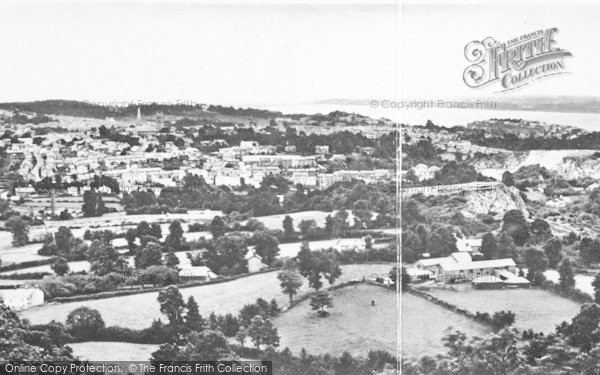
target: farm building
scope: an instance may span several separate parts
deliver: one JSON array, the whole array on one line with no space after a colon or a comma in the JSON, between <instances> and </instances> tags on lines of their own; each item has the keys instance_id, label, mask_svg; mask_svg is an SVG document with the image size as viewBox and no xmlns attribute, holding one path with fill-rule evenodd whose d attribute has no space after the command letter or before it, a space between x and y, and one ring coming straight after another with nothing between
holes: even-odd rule
<instances>
[{"instance_id":1,"label":"farm building","mask_svg":"<svg viewBox=\"0 0 600 375\"><path fill-rule=\"evenodd\" d=\"M366 241L362 238L340 238L336 243L336 250L340 252L349 250L362 251L366 251Z\"/></svg>"},{"instance_id":2,"label":"farm building","mask_svg":"<svg viewBox=\"0 0 600 375\"><path fill-rule=\"evenodd\" d=\"M254 250L250 249L247 254L246 253L245 259L247 262L248 273L254 273L258 272L265 267L264 263L262 262L262 258L260 255L256 254Z\"/></svg>"},{"instance_id":3,"label":"farm building","mask_svg":"<svg viewBox=\"0 0 600 375\"><path fill-rule=\"evenodd\" d=\"M191 267L184 268L179 271L179 275L180 277L200 279L208 280L212 279L217 278L217 275L209 268L205 266L189 266Z\"/></svg>"},{"instance_id":4,"label":"farm building","mask_svg":"<svg viewBox=\"0 0 600 375\"><path fill-rule=\"evenodd\" d=\"M38 288L17 288L15 289L0 289L0 298L4 304L14 310L18 311L26 309L30 307L40 305L44 303L44 294L42 290Z\"/></svg>"},{"instance_id":5,"label":"farm building","mask_svg":"<svg viewBox=\"0 0 600 375\"><path fill-rule=\"evenodd\" d=\"M516 264L511 258L477 261L473 261L469 252L456 252L447 257L425 259L419 260L416 264L417 269L429 271L432 278L442 282L450 282L472 280L480 276L488 275L493 276L499 271L507 271L514 274L516 271Z\"/></svg>"},{"instance_id":6,"label":"farm building","mask_svg":"<svg viewBox=\"0 0 600 375\"><path fill-rule=\"evenodd\" d=\"M465 238L455 237L457 241L456 242L456 246L459 252L478 253L481 247L482 242L482 238Z\"/></svg>"}]
</instances>

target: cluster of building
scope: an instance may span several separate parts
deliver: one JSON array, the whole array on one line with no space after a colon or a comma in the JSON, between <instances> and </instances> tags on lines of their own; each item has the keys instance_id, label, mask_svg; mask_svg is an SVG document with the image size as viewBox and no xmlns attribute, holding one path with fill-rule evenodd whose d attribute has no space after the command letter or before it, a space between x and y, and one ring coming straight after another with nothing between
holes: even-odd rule
<instances>
[{"instance_id":1,"label":"cluster of building","mask_svg":"<svg viewBox=\"0 0 600 375\"><path fill-rule=\"evenodd\" d=\"M514 287L527 287L531 284L527 279L518 275L516 264L512 258L481 260L472 260L476 256L481 257L479 250L481 246L481 238L457 238L457 251L445 257L430 258L426 257L417 261L413 267L406 271L414 282L433 280L440 283L447 283L472 282L474 287L483 288Z\"/></svg>"},{"instance_id":2,"label":"cluster of building","mask_svg":"<svg viewBox=\"0 0 600 375\"><path fill-rule=\"evenodd\" d=\"M10 135L0 138L0 145L19 168L15 172L32 185L22 185L11 191L0 189L1 196L15 200L28 199L35 194L35 183L49 178L64 185L67 191L57 193L72 196L80 196L90 188L90 184L96 177L105 176L117 181L120 192L151 190L158 196L163 188L179 186L186 175L201 176L207 183L219 186L238 187L245 185L259 187L266 176L273 175L282 176L295 185L300 184L309 189L325 189L336 183L355 179L370 183L393 179L393 171L381 169L375 170L347 170L333 171L325 166L330 162L343 161L348 155L331 154L329 144L315 144L313 154L298 154L294 145L262 145L253 140L243 140L238 144L229 144L225 139L212 139L200 142L215 147L213 152L201 152L197 146L198 139L190 139L182 128L169 127L155 118L150 121L143 121L139 112L136 124L108 119L103 120L52 116L56 121L47 125L62 130L38 135L39 125L22 125L2 124L2 129ZM327 124L315 124L314 117L295 119L288 118L275 120L276 126L290 126L290 121L299 126L312 126L311 133L318 132L321 125L326 126L329 131L345 126L343 130L372 126L392 131L394 126L387 120L375 120L359 115L339 113L327 120ZM103 193L114 193L108 185L94 188ZM230 125L231 129L220 126L221 131L235 133L237 125ZM374 151L371 147L363 147L356 152L369 154ZM102 126L104 132L108 131L119 136L109 137L101 134ZM161 135L168 135L171 141L165 141Z\"/></svg>"}]
</instances>

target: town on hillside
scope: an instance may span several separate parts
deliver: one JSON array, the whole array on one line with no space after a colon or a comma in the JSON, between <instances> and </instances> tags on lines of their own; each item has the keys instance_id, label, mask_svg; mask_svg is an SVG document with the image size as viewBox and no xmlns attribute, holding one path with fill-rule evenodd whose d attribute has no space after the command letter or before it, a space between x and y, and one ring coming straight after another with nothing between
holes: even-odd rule
<instances>
[{"instance_id":1,"label":"town on hillside","mask_svg":"<svg viewBox=\"0 0 600 375\"><path fill-rule=\"evenodd\" d=\"M397 190L396 165L398 132L393 122L340 111L323 114L285 115L279 112L199 104L179 105L144 104L117 108L67 101L0 103L0 316L18 321L28 333L61 338L48 340L47 358L105 360L181 361L197 358L209 359L271 360L274 373L294 374L299 367L312 374L333 371L346 374L372 372L389 373L397 364L397 323L395 319L397 295ZM15 340L13 348L42 343L10 335ZM74 354L59 354L68 345Z\"/></svg>"}]
</instances>

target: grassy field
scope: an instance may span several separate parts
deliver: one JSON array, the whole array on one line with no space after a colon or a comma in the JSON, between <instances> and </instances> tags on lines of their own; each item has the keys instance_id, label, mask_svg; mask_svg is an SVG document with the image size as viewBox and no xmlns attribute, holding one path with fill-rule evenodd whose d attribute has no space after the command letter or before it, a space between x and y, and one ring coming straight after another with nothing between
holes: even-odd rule
<instances>
[{"instance_id":1,"label":"grassy field","mask_svg":"<svg viewBox=\"0 0 600 375\"><path fill-rule=\"evenodd\" d=\"M442 340L445 335L453 330L459 330L469 336L474 336L483 337L492 332L491 328L485 325L477 323L461 315L455 313L422 298L408 293L403 293L401 299L402 303L401 318L401 330L402 353L403 357L420 357L426 355L432 356L446 352Z\"/></svg>"},{"instance_id":2,"label":"grassy field","mask_svg":"<svg viewBox=\"0 0 600 375\"><path fill-rule=\"evenodd\" d=\"M92 341L86 342L68 344L73 350L73 354L83 360L98 361L146 361L150 359L151 353L158 349L158 345L130 343L118 342L99 342Z\"/></svg>"},{"instance_id":3,"label":"grassy field","mask_svg":"<svg viewBox=\"0 0 600 375\"><path fill-rule=\"evenodd\" d=\"M329 215L334 216L336 212L312 211L303 211L287 214L283 214L257 217L253 218L264 224L266 228L274 230L279 229L283 229L283 221L286 216L290 216L293 220L294 227L299 231L299 223L303 220L314 220L319 227L324 227L326 218ZM349 217L348 221L351 226L354 222L352 213L348 211Z\"/></svg>"},{"instance_id":4,"label":"grassy field","mask_svg":"<svg viewBox=\"0 0 600 375\"><path fill-rule=\"evenodd\" d=\"M8 232L0 231L0 259L3 266L38 260L48 259L50 257L44 256L37 255L38 250L44 245L40 243L29 244L22 247L13 247L11 243L12 239L12 235Z\"/></svg>"},{"instance_id":5,"label":"grassy field","mask_svg":"<svg viewBox=\"0 0 600 375\"><path fill-rule=\"evenodd\" d=\"M310 354L323 354L327 353L338 356L347 351L352 354L365 356L371 350L385 350L393 354L397 352L397 321L396 317L397 303L395 290L389 290L366 284L360 284L342 288L332 292L334 307L329 309L330 315L324 318L318 317L310 307L308 300L302 301L299 305L284 313L273 321L276 326L281 337L280 348L288 347L297 355L303 347ZM376 306L371 306L372 299L376 302Z\"/></svg>"},{"instance_id":6,"label":"grassy field","mask_svg":"<svg viewBox=\"0 0 600 375\"><path fill-rule=\"evenodd\" d=\"M20 313L21 317L29 319L33 324L46 323L52 320L64 321L69 312L78 307L85 306L98 310L102 316L107 325L116 325L138 329L148 327L154 319L163 318L159 311L156 292L142 294L59 304L54 303L33 307ZM289 298L281 292L276 272L269 272L242 278L228 282L181 289L182 294L186 300L190 296L194 296L199 305L201 314L205 317L213 311L223 314L230 313L238 313L244 304L253 302L259 297L269 300L275 298L280 306L286 306ZM348 265L342 266L343 275L336 281L339 283L353 279L368 278L371 273L384 273L389 271L394 264L370 264L366 265ZM309 289L305 279L300 293L306 293Z\"/></svg>"},{"instance_id":7,"label":"grassy field","mask_svg":"<svg viewBox=\"0 0 600 375\"><path fill-rule=\"evenodd\" d=\"M533 289L476 290L466 286L464 290L456 291L431 288L427 293L456 306L474 313L478 311L492 313L503 310L510 310L516 314L514 326L519 329L532 329L537 332L541 331L546 333L554 331L556 325L565 320L570 321L580 310L580 305L570 300L542 290Z\"/></svg>"}]
</instances>

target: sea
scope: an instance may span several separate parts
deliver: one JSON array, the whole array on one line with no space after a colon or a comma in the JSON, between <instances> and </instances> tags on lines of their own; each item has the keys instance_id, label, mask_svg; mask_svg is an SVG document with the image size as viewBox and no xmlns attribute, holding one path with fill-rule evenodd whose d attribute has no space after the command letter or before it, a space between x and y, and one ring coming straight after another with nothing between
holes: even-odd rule
<instances>
[{"instance_id":1,"label":"sea","mask_svg":"<svg viewBox=\"0 0 600 375\"><path fill-rule=\"evenodd\" d=\"M447 127L462 126L475 121L481 121L496 118L503 118L522 119L530 121L539 121L543 123L576 127L591 131L600 131L600 114L592 113L545 112L539 111L507 110L475 109L440 108L406 109L384 108L380 106L373 108L368 103L364 105L356 104L339 104L311 103L313 104L262 105L258 108L281 112L285 114L327 114L334 111L340 111L359 114L378 119L385 118L395 122L410 125L424 125L429 119L436 125Z\"/></svg>"}]
</instances>

